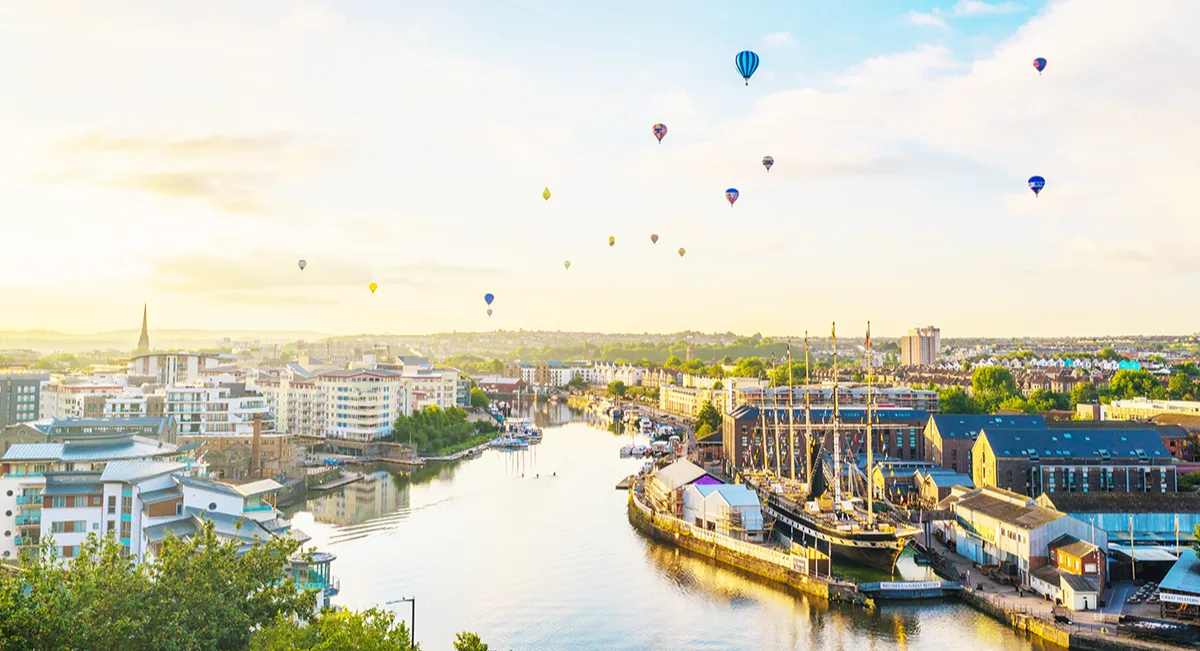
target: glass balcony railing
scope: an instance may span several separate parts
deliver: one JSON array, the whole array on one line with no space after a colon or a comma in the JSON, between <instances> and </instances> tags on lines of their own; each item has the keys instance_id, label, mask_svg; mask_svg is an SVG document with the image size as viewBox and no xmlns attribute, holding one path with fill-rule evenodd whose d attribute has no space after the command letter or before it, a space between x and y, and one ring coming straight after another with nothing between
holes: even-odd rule
<instances>
[{"instance_id":1,"label":"glass balcony railing","mask_svg":"<svg viewBox=\"0 0 1200 651\"><path fill-rule=\"evenodd\" d=\"M40 525L41 521L41 516L39 512L38 514L34 515L17 516L16 523L19 526L23 526Z\"/></svg>"}]
</instances>

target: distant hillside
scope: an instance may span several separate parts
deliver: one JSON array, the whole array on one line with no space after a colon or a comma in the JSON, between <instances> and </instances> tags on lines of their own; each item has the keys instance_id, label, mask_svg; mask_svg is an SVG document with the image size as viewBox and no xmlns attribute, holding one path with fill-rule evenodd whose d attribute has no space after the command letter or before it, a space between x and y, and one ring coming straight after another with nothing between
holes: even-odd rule
<instances>
[{"instance_id":1,"label":"distant hillside","mask_svg":"<svg viewBox=\"0 0 1200 651\"><path fill-rule=\"evenodd\" d=\"M109 350L130 351L136 347L140 330L130 329L88 334L69 334L43 330L15 331L0 331L0 349L31 349L46 354L57 352L84 352L94 350ZM287 343L301 339L313 341L329 336L324 333L309 331L280 331L240 330L226 331L191 329L150 329L151 347L156 350L214 348L223 337L239 340L257 340L263 343Z\"/></svg>"}]
</instances>

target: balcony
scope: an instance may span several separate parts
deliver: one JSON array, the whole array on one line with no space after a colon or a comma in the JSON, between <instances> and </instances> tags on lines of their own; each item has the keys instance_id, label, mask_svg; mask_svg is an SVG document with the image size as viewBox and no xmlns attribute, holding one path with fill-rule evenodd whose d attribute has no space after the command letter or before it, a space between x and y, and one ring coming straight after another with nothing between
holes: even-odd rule
<instances>
[{"instance_id":1,"label":"balcony","mask_svg":"<svg viewBox=\"0 0 1200 651\"><path fill-rule=\"evenodd\" d=\"M41 515L39 511L38 513L30 515L17 516L15 520L17 526L29 526L40 525L41 521Z\"/></svg>"},{"instance_id":2,"label":"balcony","mask_svg":"<svg viewBox=\"0 0 1200 651\"><path fill-rule=\"evenodd\" d=\"M18 505L31 506L41 506L43 502L43 497L39 495L34 496L17 496L16 500Z\"/></svg>"}]
</instances>

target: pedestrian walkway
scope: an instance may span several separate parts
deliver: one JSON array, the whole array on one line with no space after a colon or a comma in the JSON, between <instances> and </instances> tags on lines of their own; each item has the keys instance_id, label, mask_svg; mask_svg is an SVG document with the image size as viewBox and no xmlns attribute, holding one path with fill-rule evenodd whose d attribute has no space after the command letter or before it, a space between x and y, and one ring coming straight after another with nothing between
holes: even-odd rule
<instances>
[{"instance_id":1,"label":"pedestrian walkway","mask_svg":"<svg viewBox=\"0 0 1200 651\"><path fill-rule=\"evenodd\" d=\"M1019 592L1016 587L999 583L983 575L978 569L974 568L971 560L958 554L935 538L931 538L933 549L944 556L948 566L954 568L963 584L964 589L987 599L990 603L1006 610L1024 613L1044 619L1053 619L1054 603L1046 600L1042 595L1025 590Z\"/></svg>"}]
</instances>

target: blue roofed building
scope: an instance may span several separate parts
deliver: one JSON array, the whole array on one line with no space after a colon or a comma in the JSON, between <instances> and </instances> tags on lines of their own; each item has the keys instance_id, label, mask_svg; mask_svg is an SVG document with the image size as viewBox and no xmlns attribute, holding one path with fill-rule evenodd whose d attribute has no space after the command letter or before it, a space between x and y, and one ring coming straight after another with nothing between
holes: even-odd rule
<instances>
[{"instance_id":1,"label":"blue roofed building","mask_svg":"<svg viewBox=\"0 0 1200 651\"><path fill-rule=\"evenodd\" d=\"M988 427L981 432L973 448L973 463L971 475L976 487L993 486L1035 498L1043 493L1074 492L1174 492L1176 488L1176 471L1173 458L1156 431L1150 430L1066 429L1057 428L1030 429Z\"/></svg>"},{"instance_id":2,"label":"blue roofed building","mask_svg":"<svg viewBox=\"0 0 1200 651\"><path fill-rule=\"evenodd\" d=\"M1044 418L1039 415L991 415L935 414L926 422L923 432L925 459L934 463L943 468L950 469L961 474L970 474L972 466L972 449L979 434L985 427L1001 427L1015 429L1041 429L1047 427Z\"/></svg>"}]
</instances>

